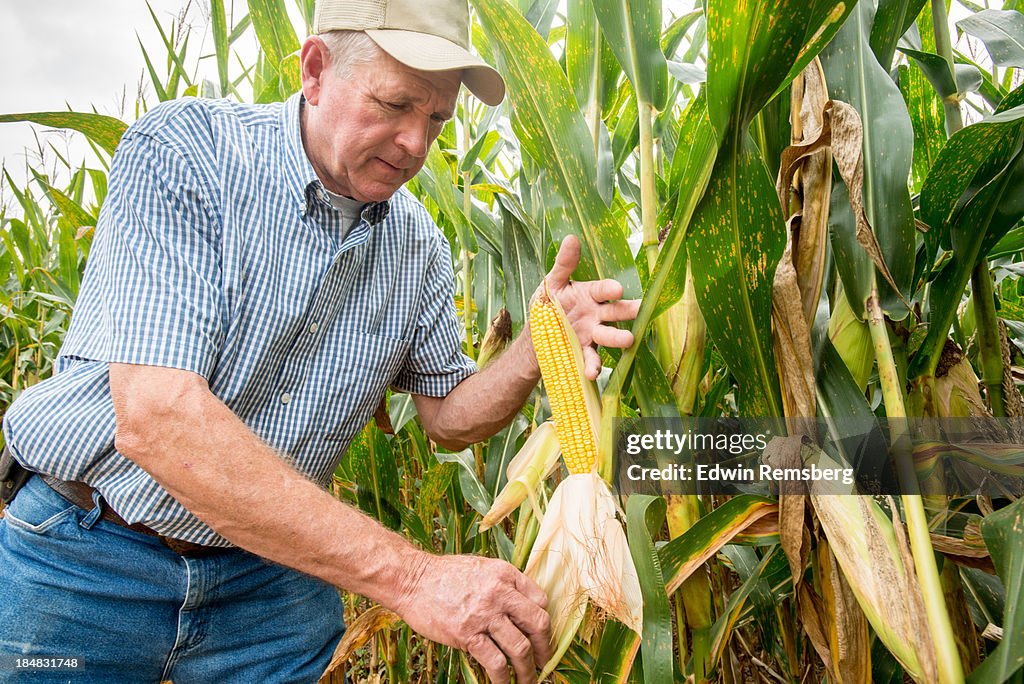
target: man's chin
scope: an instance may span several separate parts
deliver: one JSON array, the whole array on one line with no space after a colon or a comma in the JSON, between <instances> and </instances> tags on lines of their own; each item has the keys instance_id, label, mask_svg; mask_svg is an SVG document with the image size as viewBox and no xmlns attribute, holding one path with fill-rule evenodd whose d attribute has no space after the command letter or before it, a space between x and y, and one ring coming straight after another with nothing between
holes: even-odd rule
<instances>
[{"instance_id":1,"label":"man's chin","mask_svg":"<svg viewBox=\"0 0 1024 684\"><path fill-rule=\"evenodd\" d=\"M370 186L356 189L357 194L353 197L359 201L368 203L385 201L391 198L399 189L404 183L375 183Z\"/></svg>"}]
</instances>

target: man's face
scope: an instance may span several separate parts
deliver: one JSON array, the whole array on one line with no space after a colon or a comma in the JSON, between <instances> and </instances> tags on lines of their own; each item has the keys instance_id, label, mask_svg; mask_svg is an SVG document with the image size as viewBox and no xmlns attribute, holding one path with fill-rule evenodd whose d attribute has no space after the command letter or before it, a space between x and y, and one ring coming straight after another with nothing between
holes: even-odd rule
<instances>
[{"instance_id":1,"label":"man's face","mask_svg":"<svg viewBox=\"0 0 1024 684\"><path fill-rule=\"evenodd\" d=\"M321 179L329 190L366 202L387 200L422 168L430 146L439 134L445 122L453 116L461 81L458 72L425 72L412 69L382 52L378 60L353 67L350 78L342 79L330 65L322 70L315 106L311 108L306 119L305 141L307 153Z\"/></svg>"}]
</instances>

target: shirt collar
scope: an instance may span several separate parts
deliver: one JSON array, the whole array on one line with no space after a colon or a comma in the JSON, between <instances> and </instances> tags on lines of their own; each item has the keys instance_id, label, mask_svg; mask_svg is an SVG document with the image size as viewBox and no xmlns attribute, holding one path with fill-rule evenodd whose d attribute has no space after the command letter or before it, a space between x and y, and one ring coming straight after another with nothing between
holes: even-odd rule
<instances>
[{"instance_id":1,"label":"shirt collar","mask_svg":"<svg viewBox=\"0 0 1024 684\"><path fill-rule=\"evenodd\" d=\"M282 128L284 132L285 166L289 184L293 189L299 210L304 216L308 214L312 202L321 202L332 209L326 191L308 157L303 146L301 132L301 107L305 106L304 96L299 92L291 96L284 104L282 112ZM372 225L382 222L390 212L390 200L368 203L363 209L362 217Z\"/></svg>"}]
</instances>

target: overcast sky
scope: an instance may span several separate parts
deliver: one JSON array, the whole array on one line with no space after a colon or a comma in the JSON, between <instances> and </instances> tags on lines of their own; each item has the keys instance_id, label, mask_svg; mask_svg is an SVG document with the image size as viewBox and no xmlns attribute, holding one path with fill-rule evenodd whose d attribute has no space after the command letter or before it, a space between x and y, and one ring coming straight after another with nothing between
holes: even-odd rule
<instances>
[{"instance_id":1,"label":"overcast sky","mask_svg":"<svg viewBox=\"0 0 1024 684\"><path fill-rule=\"evenodd\" d=\"M162 75L164 69L162 44L144 0L49 0L40 3L29 0L0 0L0 62L3 66L0 94L0 113L65 110L68 106L77 111L95 110L130 121L135 119L134 106L144 67L139 38L149 51ZM150 0L150 6L164 25L183 12L192 29L190 50L197 56L201 40L206 44L203 53L211 52L207 38L206 0ZM31 124L0 124L0 159L18 181L24 180L25 148L35 149L36 139ZM63 151L69 149L71 161L78 164L88 151L77 134L48 134L43 139ZM226 10L239 20L246 10L245 0L225 0ZM692 0L666 0L665 6L678 12L693 5ZM207 76L216 71L213 58L203 62ZM290 11L296 3L285 0ZM148 101L157 102L150 91ZM194 57L186 63L195 65Z\"/></svg>"},{"instance_id":2,"label":"overcast sky","mask_svg":"<svg viewBox=\"0 0 1024 684\"><path fill-rule=\"evenodd\" d=\"M123 117L122 101L133 108L143 62L135 31L147 46L161 46L160 39L143 0L49 0L42 2L19 0L1 0L3 7L0 28L0 64L4 64L0 101L0 113L65 110L69 104L76 111L91 111L93 106L101 113ZM31 124L0 123L0 157L15 177L21 177L24 164L24 147L36 147ZM165 23L181 9L183 0L150 0L153 10ZM52 136L52 142L62 147L61 139Z\"/></svg>"}]
</instances>

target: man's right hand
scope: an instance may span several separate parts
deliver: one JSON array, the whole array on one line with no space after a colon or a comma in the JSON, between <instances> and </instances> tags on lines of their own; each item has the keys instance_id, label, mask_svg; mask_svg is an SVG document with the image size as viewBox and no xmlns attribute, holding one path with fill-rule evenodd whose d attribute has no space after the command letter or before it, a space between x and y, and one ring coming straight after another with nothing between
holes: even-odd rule
<instances>
[{"instance_id":1,"label":"man's right hand","mask_svg":"<svg viewBox=\"0 0 1024 684\"><path fill-rule=\"evenodd\" d=\"M546 611L547 596L535 583L510 564L497 559L464 555L439 556L424 554L422 560L410 575L408 584L400 596L395 611L416 631L428 639L466 651L483 666L492 682L503 684L510 682L509 661L514 669L519 684L534 684L537 680L537 668L543 667L552 654L549 616Z\"/></svg>"}]
</instances>

